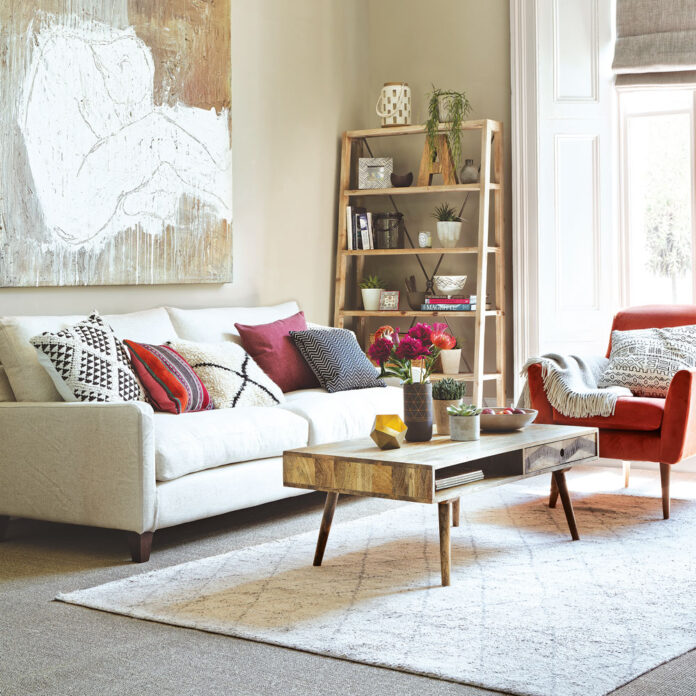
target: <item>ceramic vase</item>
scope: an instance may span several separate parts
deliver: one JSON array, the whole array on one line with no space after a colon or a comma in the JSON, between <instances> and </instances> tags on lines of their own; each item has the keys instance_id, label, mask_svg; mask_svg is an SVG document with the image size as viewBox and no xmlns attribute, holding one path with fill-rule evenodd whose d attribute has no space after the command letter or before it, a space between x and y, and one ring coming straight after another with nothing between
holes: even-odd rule
<instances>
[{"instance_id":1,"label":"ceramic vase","mask_svg":"<svg viewBox=\"0 0 696 696\"><path fill-rule=\"evenodd\" d=\"M432 439L433 419L432 383L415 383L403 385L404 411L404 421L408 428L406 434L406 440L412 442L424 442Z\"/></svg>"},{"instance_id":2,"label":"ceramic vase","mask_svg":"<svg viewBox=\"0 0 696 696\"><path fill-rule=\"evenodd\" d=\"M479 178L478 168L474 166L474 161L471 159L466 159L465 164L462 168L460 172L460 183L462 184L477 183Z\"/></svg>"},{"instance_id":3,"label":"ceramic vase","mask_svg":"<svg viewBox=\"0 0 696 696\"><path fill-rule=\"evenodd\" d=\"M461 441L475 441L480 439L480 416L455 416L449 415L450 436L452 440Z\"/></svg>"},{"instance_id":4,"label":"ceramic vase","mask_svg":"<svg viewBox=\"0 0 696 696\"><path fill-rule=\"evenodd\" d=\"M459 403L459 400L439 400L435 399L433 402L434 419L438 436L439 435L448 435L450 434L448 407Z\"/></svg>"},{"instance_id":5,"label":"ceramic vase","mask_svg":"<svg viewBox=\"0 0 696 696\"><path fill-rule=\"evenodd\" d=\"M459 374L459 369L461 357L461 349L459 348L454 349L442 350L440 353L442 368L443 373L448 375Z\"/></svg>"},{"instance_id":6,"label":"ceramic vase","mask_svg":"<svg viewBox=\"0 0 696 696\"><path fill-rule=\"evenodd\" d=\"M365 311L375 311L379 310L379 306L381 289L367 288L362 288L361 291L363 304Z\"/></svg>"},{"instance_id":7,"label":"ceramic vase","mask_svg":"<svg viewBox=\"0 0 696 696\"><path fill-rule=\"evenodd\" d=\"M437 229L437 234L441 247L448 248L455 248L458 244L462 227L462 223L458 221L438 221L436 225Z\"/></svg>"}]
</instances>

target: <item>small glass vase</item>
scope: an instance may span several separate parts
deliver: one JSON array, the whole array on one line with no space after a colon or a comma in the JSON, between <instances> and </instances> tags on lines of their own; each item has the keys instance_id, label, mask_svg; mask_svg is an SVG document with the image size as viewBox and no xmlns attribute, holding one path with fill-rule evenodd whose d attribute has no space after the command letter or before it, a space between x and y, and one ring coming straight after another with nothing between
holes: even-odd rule
<instances>
[{"instance_id":1,"label":"small glass vase","mask_svg":"<svg viewBox=\"0 0 696 696\"><path fill-rule=\"evenodd\" d=\"M432 439L433 431L432 383L425 383L403 384L404 410L404 421L407 426L406 440L412 442L425 442Z\"/></svg>"}]
</instances>

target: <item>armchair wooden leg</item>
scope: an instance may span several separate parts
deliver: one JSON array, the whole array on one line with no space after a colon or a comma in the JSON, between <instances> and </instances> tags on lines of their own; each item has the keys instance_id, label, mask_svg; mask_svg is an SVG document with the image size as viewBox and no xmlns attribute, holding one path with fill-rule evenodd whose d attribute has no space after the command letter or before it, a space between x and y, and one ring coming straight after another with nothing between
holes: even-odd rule
<instances>
[{"instance_id":1,"label":"armchair wooden leg","mask_svg":"<svg viewBox=\"0 0 696 696\"><path fill-rule=\"evenodd\" d=\"M0 541L4 541L6 537L6 533L8 528L10 516L0 515Z\"/></svg>"},{"instance_id":2,"label":"armchair wooden leg","mask_svg":"<svg viewBox=\"0 0 696 696\"><path fill-rule=\"evenodd\" d=\"M622 467L624 482L624 487L627 488L629 487L629 481L630 477L631 465L630 461L622 461Z\"/></svg>"},{"instance_id":3,"label":"armchair wooden leg","mask_svg":"<svg viewBox=\"0 0 696 696\"><path fill-rule=\"evenodd\" d=\"M559 493L558 488L555 477L552 474L551 479L551 485L549 499L549 504L548 502L550 508L555 508L557 501Z\"/></svg>"},{"instance_id":4,"label":"armchair wooden leg","mask_svg":"<svg viewBox=\"0 0 696 696\"><path fill-rule=\"evenodd\" d=\"M670 519L670 483L671 465L664 463L660 463L660 472L662 492L662 499L663 515L664 519Z\"/></svg>"},{"instance_id":5,"label":"armchair wooden leg","mask_svg":"<svg viewBox=\"0 0 696 696\"><path fill-rule=\"evenodd\" d=\"M149 561L152 546L153 532L145 532L141 534L133 532L128 532L128 542L132 559L136 563L143 563Z\"/></svg>"}]
</instances>

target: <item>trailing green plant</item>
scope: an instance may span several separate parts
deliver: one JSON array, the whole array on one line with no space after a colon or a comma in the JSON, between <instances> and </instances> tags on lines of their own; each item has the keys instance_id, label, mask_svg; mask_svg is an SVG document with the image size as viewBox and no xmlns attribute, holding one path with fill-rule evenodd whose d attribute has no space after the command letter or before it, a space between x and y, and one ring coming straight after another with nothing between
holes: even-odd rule
<instances>
[{"instance_id":1,"label":"trailing green plant","mask_svg":"<svg viewBox=\"0 0 696 696\"><path fill-rule=\"evenodd\" d=\"M376 275L369 275L367 278L360 282L360 287L363 289L385 289L387 284Z\"/></svg>"},{"instance_id":2,"label":"trailing green plant","mask_svg":"<svg viewBox=\"0 0 696 696\"><path fill-rule=\"evenodd\" d=\"M446 131L455 168L458 168L461 161L461 125L471 111L472 107L465 92L439 89L434 87L429 96L428 111L429 116L426 125L426 132L431 154L433 158L436 151L436 139L439 132L439 127L446 117L448 127ZM440 114L440 98L448 104L447 114Z\"/></svg>"},{"instance_id":3,"label":"trailing green plant","mask_svg":"<svg viewBox=\"0 0 696 696\"><path fill-rule=\"evenodd\" d=\"M456 209L452 207L446 202L437 206L432 213L432 217L438 221L448 222L451 221L461 222L463 220L457 214Z\"/></svg>"},{"instance_id":4,"label":"trailing green plant","mask_svg":"<svg viewBox=\"0 0 696 696\"><path fill-rule=\"evenodd\" d=\"M459 400L465 396L467 383L448 377L436 381L432 385L432 398L435 400L448 400L450 401Z\"/></svg>"},{"instance_id":5,"label":"trailing green plant","mask_svg":"<svg viewBox=\"0 0 696 696\"><path fill-rule=\"evenodd\" d=\"M447 410L448 413L453 416L461 416L466 417L475 416L479 415L482 411L482 409L471 404L455 404L448 407Z\"/></svg>"}]
</instances>

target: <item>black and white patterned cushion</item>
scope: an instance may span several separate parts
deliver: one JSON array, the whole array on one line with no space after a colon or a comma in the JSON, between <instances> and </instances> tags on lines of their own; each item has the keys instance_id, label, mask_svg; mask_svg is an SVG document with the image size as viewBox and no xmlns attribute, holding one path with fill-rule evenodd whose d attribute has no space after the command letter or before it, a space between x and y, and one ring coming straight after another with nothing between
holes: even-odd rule
<instances>
[{"instance_id":1,"label":"black and white patterned cushion","mask_svg":"<svg viewBox=\"0 0 696 696\"><path fill-rule=\"evenodd\" d=\"M384 381L378 378L378 373L358 344L355 334L349 329L310 329L303 331L290 331L290 335L300 353L317 377L323 388L330 392L385 386Z\"/></svg>"},{"instance_id":2,"label":"black and white patterned cushion","mask_svg":"<svg viewBox=\"0 0 696 696\"><path fill-rule=\"evenodd\" d=\"M217 343L198 343L179 339L168 342L169 346L183 357L191 366L207 389L211 400L216 409L249 406L274 406L284 401L283 392L240 345L231 342Z\"/></svg>"},{"instance_id":3,"label":"black and white patterned cushion","mask_svg":"<svg viewBox=\"0 0 696 696\"><path fill-rule=\"evenodd\" d=\"M145 400L145 395L140 384L131 367L127 349L106 322L95 312L86 319L70 327L55 333L47 332L31 338L30 342L37 350L39 361L51 377L59 393L68 402L112 402Z\"/></svg>"},{"instance_id":4,"label":"black and white patterned cushion","mask_svg":"<svg viewBox=\"0 0 696 696\"><path fill-rule=\"evenodd\" d=\"M609 363L598 383L600 388L617 385L628 387L635 396L654 397L665 397L672 379L676 372L682 369L696 367L696 325L687 325L660 329L656 328L625 331L613 331Z\"/></svg>"}]
</instances>

